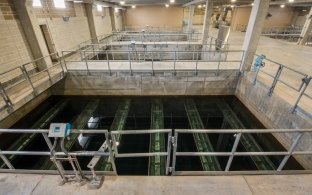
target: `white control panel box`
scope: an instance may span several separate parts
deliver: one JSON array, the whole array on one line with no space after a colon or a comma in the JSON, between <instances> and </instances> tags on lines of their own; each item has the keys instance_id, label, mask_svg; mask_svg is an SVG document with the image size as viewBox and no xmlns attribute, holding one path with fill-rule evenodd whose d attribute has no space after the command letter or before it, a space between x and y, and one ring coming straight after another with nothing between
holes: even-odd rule
<instances>
[{"instance_id":1,"label":"white control panel box","mask_svg":"<svg viewBox=\"0 0 312 195\"><path fill-rule=\"evenodd\" d=\"M67 131L67 127L66 123L51 123L50 126L48 137L55 137L62 138L66 137Z\"/></svg>"}]
</instances>

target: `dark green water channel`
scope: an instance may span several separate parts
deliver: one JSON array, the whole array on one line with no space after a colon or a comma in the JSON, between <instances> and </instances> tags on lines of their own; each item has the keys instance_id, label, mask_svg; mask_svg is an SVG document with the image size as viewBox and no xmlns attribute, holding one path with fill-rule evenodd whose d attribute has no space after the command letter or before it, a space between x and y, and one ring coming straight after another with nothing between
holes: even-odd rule
<instances>
[{"instance_id":1,"label":"dark green water channel","mask_svg":"<svg viewBox=\"0 0 312 195\"><path fill-rule=\"evenodd\" d=\"M138 97L112 96L108 97L64 96L52 96L10 128L19 129L48 129L50 123L71 123L73 128L84 129L131 130L166 129L236 129L240 128L247 129L263 129L264 127L244 106L235 96L204 96L198 97L184 96L154 97ZM235 134L179 134L178 141L178 152L185 152L210 151L230 152L235 139ZM163 152L167 149L168 134L162 134L151 136L147 133L137 135L122 135L119 140L118 153ZM135 158L115 158L118 175L164 175L166 157L139 157ZM33 135L15 134L1 134L0 139L0 150L15 150L23 143L22 151L48 151L48 147L40 134ZM177 157L176 166L176 171L195 171L224 170L229 157ZM248 134L241 137L237 151L286 151L271 134ZM284 156L256 157L245 156L243 157L235 157L231 166L230 170L234 171L243 170L269 170L276 169ZM47 156L43 157L37 156L7 156L16 169L56 169ZM94 135L73 136L67 147L72 151L82 150L97 151L104 141L104 136ZM298 170L303 168L292 157L283 169L290 170ZM92 157L79 157L82 169L88 170L87 165ZM107 169L107 164L104 158L95 170L102 170ZM0 166L5 167L0 160ZM65 168L70 168L65 163Z\"/></svg>"}]
</instances>

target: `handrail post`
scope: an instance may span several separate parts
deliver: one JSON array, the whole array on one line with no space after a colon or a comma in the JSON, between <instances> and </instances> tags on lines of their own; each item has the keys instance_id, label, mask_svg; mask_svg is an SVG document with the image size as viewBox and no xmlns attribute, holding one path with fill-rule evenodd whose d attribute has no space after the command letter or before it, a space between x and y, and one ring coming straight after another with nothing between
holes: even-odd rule
<instances>
[{"instance_id":1,"label":"handrail post","mask_svg":"<svg viewBox=\"0 0 312 195\"><path fill-rule=\"evenodd\" d=\"M52 81L51 76L49 72L49 71L48 67L46 70L49 78L50 83L52 86Z\"/></svg>"},{"instance_id":2,"label":"handrail post","mask_svg":"<svg viewBox=\"0 0 312 195\"><path fill-rule=\"evenodd\" d=\"M10 169L15 169L13 165L11 163L7 158L5 155L1 154L0 153L0 158L4 161L5 165ZM0 150L1 152L1 148Z\"/></svg>"},{"instance_id":3,"label":"handrail post","mask_svg":"<svg viewBox=\"0 0 312 195\"><path fill-rule=\"evenodd\" d=\"M64 63L65 67L67 73L68 71L68 70L66 62L64 55L64 52L62 50L62 58L64 61ZM63 68L63 67L62 66L62 68Z\"/></svg>"},{"instance_id":4,"label":"handrail post","mask_svg":"<svg viewBox=\"0 0 312 195\"><path fill-rule=\"evenodd\" d=\"M197 55L196 58L197 56L196 60L196 64L195 75L198 75L198 61L199 53L198 55L199 51L197 51Z\"/></svg>"},{"instance_id":5,"label":"handrail post","mask_svg":"<svg viewBox=\"0 0 312 195\"><path fill-rule=\"evenodd\" d=\"M219 69L221 62L221 50L219 50L219 59L217 67L217 72L216 76L219 76Z\"/></svg>"},{"instance_id":6,"label":"handrail post","mask_svg":"<svg viewBox=\"0 0 312 195\"><path fill-rule=\"evenodd\" d=\"M285 156L281 162L278 168L277 167L277 171L281 171L284 167L288 160L292 154L295 148L303 135L303 134L301 131L295 138L288 151L288 155Z\"/></svg>"},{"instance_id":7,"label":"handrail post","mask_svg":"<svg viewBox=\"0 0 312 195\"><path fill-rule=\"evenodd\" d=\"M90 74L88 64L88 58L85 58L86 66L88 74L89 76ZM84 52L85 54L85 51Z\"/></svg>"},{"instance_id":8,"label":"handrail post","mask_svg":"<svg viewBox=\"0 0 312 195\"><path fill-rule=\"evenodd\" d=\"M13 105L9 97L6 92L4 87L3 86L2 82L0 82L0 88L2 97L6 104L9 108L10 110L13 106Z\"/></svg>"},{"instance_id":9,"label":"handrail post","mask_svg":"<svg viewBox=\"0 0 312 195\"><path fill-rule=\"evenodd\" d=\"M31 86L33 90L33 93L36 95L37 94L36 89L35 89L33 84L31 80L25 67L25 65L24 65L20 66L20 67L26 79L27 81L28 79L28 81Z\"/></svg>"},{"instance_id":10,"label":"handrail post","mask_svg":"<svg viewBox=\"0 0 312 195\"><path fill-rule=\"evenodd\" d=\"M242 133L238 133L237 135L236 133L236 138L231 151L231 155L229 157L225 170L225 172L228 172L230 168L232 162L236 151L241 137L242 135Z\"/></svg>"},{"instance_id":11,"label":"handrail post","mask_svg":"<svg viewBox=\"0 0 312 195\"><path fill-rule=\"evenodd\" d=\"M151 51L152 53L152 75L154 76L155 75L154 68L154 53L155 52Z\"/></svg>"},{"instance_id":12,"label":"handrail post","mask_svg":"<svg viewBox=\"0 0 312 195\"><path fill-rule=\"evenodd\" d=\"M277 71L273 81L272 86L271 86L269 91L268 94L270 96L271 96L277 83L283 69L283 65L280 65Z\"/></svg>"},{"instance_id":13,"label":"handrail post","mask_svg":"<svg viewBox=\"0 0 312 195\"><path fill-rule=\"evenodd\" d=\"M110 75L111 77L112 75L110 67L109 57L106 49L106 57L109 71Z\"/></svg>"},{"instance_id":14,"label":"handrail post","mask_svg":"<svg viewBox=\"0 0 312 195\"><path fill-rule=\"evenodd\" d=\"M305 92L308 86L309 85L312 78L312 77L307 78L306 76L303 80L302 78L302 86L299 88L302 88L298 97L294 105L290 110L290 113L294 113L295 112L297 107L298 107L298 104ZM303 85L303 89L302 87Z\"/></svg>"},{"instance_id":15,"label":"handrail post","mask_svg":"<svg viewBox=\"0 0 312 195\"><path fill-rule=\"evenodd\" d=\"M174 53L174 75L176 75L176 70L175 65L176 67L176 50Z\"/></svg>"},{"instance_id":16,"label":"handrail post","mask_svg":"<svg viewBox=\"0 0 312 195\"><path fill-rule=\"evenodd\" d=\"M131 76L133 76L132 69L131 59L130 55L130 51L128 49L128 57L130 68L130 72Z\"/></svg>"},{"instance_id":17,"label":"handrail post","mask_svg":"<svg viewBox=\"0 0 312 195\"><path fill-rule=\"evenodd\" d=\"M174 135L171 140L171 143L173 148L172 163L171 171L173 175L174 175L176 163L176 156L177 148L178 138L178 134L175 130Z\"/></svg>"}]
</instances>

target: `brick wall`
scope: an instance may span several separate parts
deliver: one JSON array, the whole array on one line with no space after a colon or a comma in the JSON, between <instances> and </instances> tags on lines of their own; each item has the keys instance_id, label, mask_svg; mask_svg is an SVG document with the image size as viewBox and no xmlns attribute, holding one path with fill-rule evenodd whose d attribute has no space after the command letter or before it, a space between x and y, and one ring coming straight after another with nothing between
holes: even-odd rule
<instances>
[{"instance_id":1,"label":"brick wall","mask_svg":"<svg viewBox=\"0 0 312 195\"><path fill-rule=\"evenodd\" d=\"M0 0L0 73L11 69L19 66L27 62L31 61L32 56L26 40L24 36L22 28L20 22L13 6L10 0Z\"/></svg>"}]
</instances>

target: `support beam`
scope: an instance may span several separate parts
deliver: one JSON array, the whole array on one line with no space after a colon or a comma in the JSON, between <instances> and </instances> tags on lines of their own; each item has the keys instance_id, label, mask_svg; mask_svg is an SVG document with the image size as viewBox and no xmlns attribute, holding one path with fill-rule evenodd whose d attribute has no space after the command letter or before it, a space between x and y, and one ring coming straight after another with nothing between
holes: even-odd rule
<instances>
[{"instance_id":1,"label":"support beam","mask_svg":"<svg viewBox=\"0 0 312 195\"><path fill-rule=\"evenodd\" d=\"M193 6L193 5L189 7L189 11L188 22L188 32L191 32L193 27L193 18L194 14L195 6Z\"/></svg>"},{"instance_id":2,"label":"support beam","mask_svg":"<svg viewBox=\"0 0 312 195\"><path fill-rule=\"evenodd\" d=\"M228 104L224 101L222 102L218 102L217 105L218 107L221 111L224 117L224 118L231 128L232 129L246 129L246 128L242 123L234 112ZM262 152L262 149L251 134L242 134L240 141L240 142L243 146L247 152ZM271 160L266 156L251 156L251 158L258 169L259 170L275 170L275 167Z\"/></svg>"},{"instance_id":3,"label":"support beam","mask_svg":"<svg viewBox=\"0 0 312 195\"><path fill-rule=\"evenodd\" d=\"M310 10L309 14L308 14L304 25L300 36L297 44L300 45L306 45L307 42L312 30L312 8L311 6Z\"/></svg>"},{"instance_id":4,"label":"support beam","mask_svg":"<svg viewBox=\"0 0 312 195\"><path fill-rule=\"evenodd\" d=\"M151 115L151 129L164 129L164 122L163 105L161 101L162 100L153 100L152 102ZM157 175L155 176L165 175L166 171L166 157L164 156L151 156L153 157L149 157L149 165L148 172L149 170L149 175ZM154 133L150 135L150 145L149 152L153 153L160 152L165 152L166 150L166 145L165 134L163 133Z\"/></svg>"},{"instance_id":5,"label":"support beam","mask_svg":"<svg viewBox=\"0 0 312 195\"><path fill-rule=\"evenodd\" d=\"M231 23L230 27L231 31L235 31L236 30L237 20L237 16L238 8L236 7L235 6L232 10Z\"/></svg>"},{"instance_id":6,"label":"support beam","mask_svg":"<svg viewBox=\"0 0 312 195\"><path fill-rule=\"evenodd\" d=\"M31 4L28 1L24 0L12 0L13 3L19 18L25 37L27 41L33 57L34 59L38 59L43 57L49 55L49 53L39 26L37 19L32 10ZM52 58L47 58L40 60L37 62L37 66L39 70L43 70L47 68L47 66L52 64L51 59Z\"/></svg>"},{"instance_id":7,"label":"support beam","mask_svg":"<svg viewBox=\"0 0 312 195\"><path fill-rule=\"evenodd\" d=\"M97 37L98 35L96 33L95 23L94 16L95 18L94 13L95 9L92 3L89 3L85 4L87 20L88 20L88 24L91 38L93 44L98 44L98 41Z\"/></svg>"},{"instance_id":8,"label":"support beam","mask_svg":"<svg viewBox=\"0 0 312 195\"><path fill-rule=\"evenodd\" d=\"M203 26L202 43L203 44L207 44L209 36L209 31L212 14L213 8L213 2L212 0L208 0L206 1L205 14Z\"/></svg>"},{"instance_id":9,"label":"support beam","mask_svg":"<svg viewBox=\"0 0 312 195\"><path fill-rule=\"evenodd\" d=\"M249 71L251 67L254 56L256 52L257 48L260 38L263 26L269 9L270 1L271 0L254 0L254 5L252 8L251 14L249 20L242 49L242 50L246 51L243 57L243 63L242 70Z\"/></svg>"},{"instance_id":10,"label":"support beam","mask_svg":"<svg viewBox=\"0 0 312 195\"><path fill-rule=\"evenodd\" d=\"M114 10L115 12L114 8L110 7L109 10L110 17L111 21L112 31L116 31L115 19L115 15Z\"/></svg>"},{"instance_id":11,"label":"support beam","mask_svg":"<svg viewBox=\"0 0 312 195\"><path fill-rule=\"evenodd\" d=\"M192 129L204 129L204 125L203 124L200 116L197 110L195 103L191 100L187 100L184 105L188 118L190 125ZM199 133L193 133L193 135L196 147L198 152L213 152L214 150L207 134ZM220 171L221 169L220 165L216 156L200 156L200 160L204 171Z\"/></svg>"}]
</instances>

